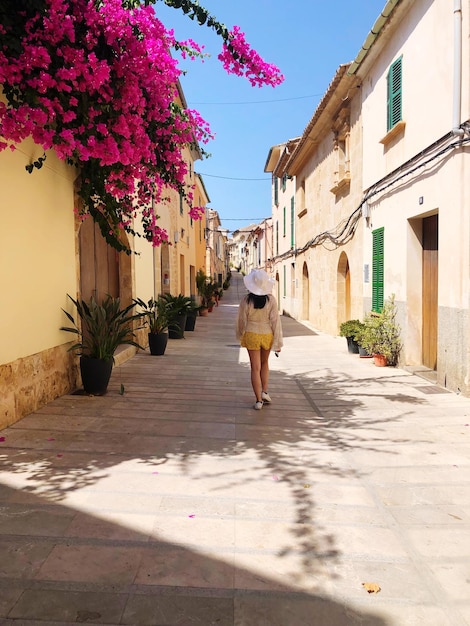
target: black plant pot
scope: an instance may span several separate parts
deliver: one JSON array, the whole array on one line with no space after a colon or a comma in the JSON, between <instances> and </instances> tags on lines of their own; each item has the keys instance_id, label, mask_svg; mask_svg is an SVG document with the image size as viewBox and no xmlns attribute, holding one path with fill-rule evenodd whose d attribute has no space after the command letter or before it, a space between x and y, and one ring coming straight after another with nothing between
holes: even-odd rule
<instances>
[{"instance_id":1,"label":"black plant pot","mask_svg":"<svg viewBox=\"0 0 470 626\"><path fill-rule=\"evenodd\" d=\"M372 358L372 355L369 354L366 349L361 346L359 346L359 356L362 358Z\"/></svg>"},{"instance_id":2,"label":"black plant pot","mask_svg":"<svg viewBox=\"0 0 470 626\"><path fill-rule=\"evenodd\" d=\"M187 315L187 317L185 327L185 331L194 331L196 323L197 311L194 312Z\"/></svg>"},{"instance_id":3,"label":"black plant pot","mask_svg":"<svg viewBox=\"0 0 470 626\"><path fill-rule=\"evenodd\" d=\"M359 354L359 346L358 342L353 339L353 337L346 337L347 341L348 349L348 353Z\"/></svg>"},{"instance_id":4,"label":"black plant pot","mask_svg":"<svg viewBox=\"0 0 470 626\"><path fill-rule=\"evenodd\" d=\"M160 333L148 333L149 348L151 355L163 355L165 352L168 340L168 332L164 332Z\"/></svg>"},{"instance_id":5,"label":"black plant pot","mask_svg":"<svg viewBox=\"0 0 470 626\"><path fill-rule=\"evenodd\" d=\"M106 393L113 367L113 359L103 360L84 356L80 356L80 368L82 381L85 392L91 395L103 395Z\"/></svg>"},{"instance_id":6,"label":"black plant pot","mask_svg":"<svg viewBox=\"0 0 470 626\"><path fill-rule=\"evenodd\" d=\"M176 316L172 319L170 328L169 329L169 339L179 339L184 338L184 332L186 324L187 314L181 314Z\"/></svg>"}]
</instances>

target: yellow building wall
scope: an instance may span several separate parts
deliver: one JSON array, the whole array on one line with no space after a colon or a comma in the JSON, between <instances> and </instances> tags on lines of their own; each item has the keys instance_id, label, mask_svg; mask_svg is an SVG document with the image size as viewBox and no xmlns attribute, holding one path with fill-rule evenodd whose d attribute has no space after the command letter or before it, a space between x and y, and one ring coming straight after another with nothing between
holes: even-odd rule
<instances>
[{"instance_id":1,"label":"yellow building wall","mask_svg":"<svg viewBox=\"0 0 470 626\"><path fill-rule=\"evenodd\" d=\"M74 202L74 188L75 170L61 161L51 152L41 170L34 170L32 174L26 173L25 166L42 155L42 150L28 139L13 152L7 150L0 153L0 274L0 427L9 424L60 394L70 390L76 377L73 356L65 351L71 336L58 329L67 321L61 309L68 307L67 294L76 295L77 283Z\"/></svg>"}]
</instances>

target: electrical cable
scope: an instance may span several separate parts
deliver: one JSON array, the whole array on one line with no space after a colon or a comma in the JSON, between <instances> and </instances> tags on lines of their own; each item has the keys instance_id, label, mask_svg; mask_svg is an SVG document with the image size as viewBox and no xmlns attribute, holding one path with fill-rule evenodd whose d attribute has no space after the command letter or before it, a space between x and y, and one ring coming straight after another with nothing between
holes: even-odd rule
<instances>
[{"instance_id":1,"label":"electrical cable","mask_svg":"<svg viewBox=\"0 0 470 626\"><path fill-rule=\"evenodd\" d=\"M413 157L373 185L366 191L360 204L347 219L339 234L335 236L334 234L340 227L344 220L329 231L325 231L317 235L300 248L292 249L280 255L273 257L271 261L277 261L296 256L305 252L309 249L324 244L329 241L337 247L344 245L354 236L361 214L363 205L371 198L391 187L404 178L408 176L442 156L449 151L470 142L470 137L453 142L449 144L425 160L424 162L420 163L418 161L429 154L440 145L453 136L452 131Z\"/></svg>"}]
</instances>

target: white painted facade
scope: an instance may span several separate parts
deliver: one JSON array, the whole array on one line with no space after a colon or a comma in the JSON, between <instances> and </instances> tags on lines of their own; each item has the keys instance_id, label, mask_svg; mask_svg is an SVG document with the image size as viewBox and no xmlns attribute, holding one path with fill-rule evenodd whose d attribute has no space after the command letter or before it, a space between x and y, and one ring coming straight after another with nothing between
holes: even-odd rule
<instances>
[{"instance_id":1,"label":"white painted facade","mask_svg":"<svg viewBox=\"0 0 470 626\"><path fill-rule=\"evenodd\" d=\"M404 346L400 364L435 370L437 382L455 391L470 392L470 358L469 354L470 238L470 0L403 0L386 4L393 11L382 25L378 22L372 30L379 33L363 59L359 58L348 70L361 81L363 141L363 185L369 213L368 228L364 230L364 264L372 267L372 233L383 228L384 298L394 293L398 308ZM387 77L392 64L401 58L401 120L387 133ZM432 251L428 251L426 227L430 222L435 224L437 235ZM372 281L364 284L365 309L370 308L372 299ZM428 254L433 254L434 277L429 283ZM436 349L429 355L429 346L434 344Z\"/></svg>"}]
</instances>

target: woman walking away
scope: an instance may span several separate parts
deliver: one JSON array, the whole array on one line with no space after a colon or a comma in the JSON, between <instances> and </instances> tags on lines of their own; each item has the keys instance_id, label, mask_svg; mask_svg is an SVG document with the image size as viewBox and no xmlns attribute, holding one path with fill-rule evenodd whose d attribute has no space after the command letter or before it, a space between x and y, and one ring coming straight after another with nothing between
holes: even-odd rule
<instances>
[{"instance_id":1,"label":"woman walking away","mask_svg":"<svg viewBox=\"0 0 470 626\"><path fill-rule=\"evenodd\" d=\"M280 352L283 344L281 323L276 300L271 294L275 282L263 269L253 269L243 280L249 293L244 297L239 306L236 327L236 334L241 346L247 348L250 360L251 372L251 381L256 400L253 408L260 411L265 403L270 403L271 399L268 392L269 372L269 366L268 362L270 351Z\"/></svg>"}]
</instances>

